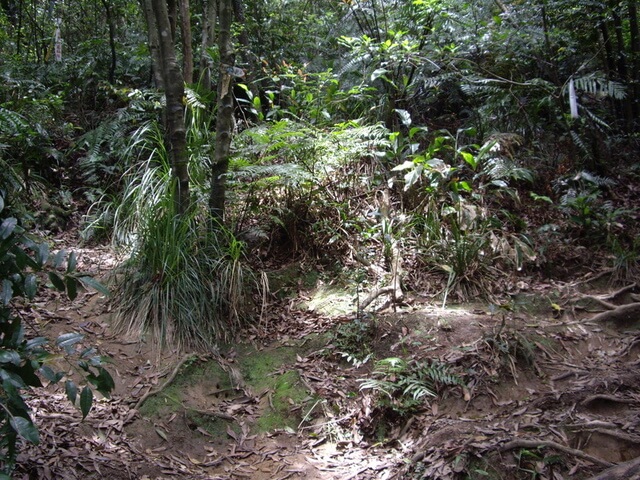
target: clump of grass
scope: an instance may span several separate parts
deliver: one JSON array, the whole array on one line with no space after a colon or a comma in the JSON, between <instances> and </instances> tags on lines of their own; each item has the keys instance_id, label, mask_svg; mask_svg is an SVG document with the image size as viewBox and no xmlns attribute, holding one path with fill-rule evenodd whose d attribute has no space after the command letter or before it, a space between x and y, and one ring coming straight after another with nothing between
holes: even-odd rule
<instances>
[{"instance_id":1,"label":"clump of grass","mask_svg":"<svg viewBox=\"0 0 640 480\"><path fill-rule=\"evenodd\" d=\"M250 303L247 293L251 291L251 274L241 262L243 247L230 232L221 227L213 231L207 229L205 222L196 213L179 216L170 215L171 207L161 202L145 218L137 243L130 257L118 270L114 296L113 328L117 332L139 337L147 335L153 344L181 349L188 348L209 349L219 340L229 340L241 327Z\"/></svg>"}]
</instances>

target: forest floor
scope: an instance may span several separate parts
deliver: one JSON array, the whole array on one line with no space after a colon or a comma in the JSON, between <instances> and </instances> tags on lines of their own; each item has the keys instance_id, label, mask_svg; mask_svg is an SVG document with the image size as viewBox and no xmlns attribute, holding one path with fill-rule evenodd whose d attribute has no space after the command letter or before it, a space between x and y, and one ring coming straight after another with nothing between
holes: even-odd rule
<instances>
[{"instance_id":1,"label":"forest floor","mask_svg":"<svg viewBox=\"0 0 640 480\"><path fill-rule=\"evenodd\" d=\"M100 293L86 292L72 303L49 291L41 302L26 306L21 314L29 328L50 338L69 331L86 333L85 343L111 359L108 367L117 385L111 399L99 398L84 422L79 410L67 401L62 386L50 385L32 391L28 401L41 434L41 445L23 445L15 478L66 479L278 479L493 478L584 479L640 456L640 289L634 284L608 289L606 276L590 275L570 281L528 284L509 309L480 304L441 308L419 297L406 304L356 321L353 314L333 314L308 306L315 290L297 291L297 296L273 302L241 344L215 352L193 354L153 350L147 343L114 335L110 330L109 303ZM392 357L445 366L462 384L447 387L436 382L437 395L413 404L408 396L389 399L371 389L361 389L361 379L372 378L375 360L355 365L340 353L357 346L377 360ZM101 278L117 264L108 248L78 249L80 268ZM623 465L602 478L639 478ZM388 374L386 381L400 383L401 377Z\"/></svg>"}]
</instances>

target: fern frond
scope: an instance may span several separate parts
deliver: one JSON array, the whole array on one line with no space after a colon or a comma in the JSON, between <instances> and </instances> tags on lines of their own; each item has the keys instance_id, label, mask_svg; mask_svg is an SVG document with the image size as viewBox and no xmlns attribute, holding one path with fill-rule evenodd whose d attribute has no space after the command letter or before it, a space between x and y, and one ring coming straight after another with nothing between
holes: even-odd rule
<instances>
[{"instance_id":1,"label":"fern frond","mask_svg":"<svg viewBox=\"0 0 640 480\"><path fill-rule=\"evenodd\" d=\"M0 136L6 136L8 137L16 134L28 128L29 124L25 117L13 111L3 107L0 107Z\"/></svg>"},{"instance_id":2,"label":"fern frond","mask_svg":"<svg viewBox=\"0 0 640 480\"><path fill-rule=\"evenodd\" d=\"M196 109L205 109L206 105L200 100L200 95L194 90L185 86L185 96L186 104L189 108Z\"/></svg>"},{"instance_id":3,"label":"fern frond","mask_svg":"<svg viewBox=\"0 0 640 480\"><path fill-rule=\"evenodd\" d=\"M624 85L618 82L608 80L603 74L596 72L582 77L574 78L574 82L575 88L595 96L600 96L609 97L618 100L623 100L626 96L626 90ZM564 93L567 94L568 86L564 88Z\"/></svg>"}]
</instances>

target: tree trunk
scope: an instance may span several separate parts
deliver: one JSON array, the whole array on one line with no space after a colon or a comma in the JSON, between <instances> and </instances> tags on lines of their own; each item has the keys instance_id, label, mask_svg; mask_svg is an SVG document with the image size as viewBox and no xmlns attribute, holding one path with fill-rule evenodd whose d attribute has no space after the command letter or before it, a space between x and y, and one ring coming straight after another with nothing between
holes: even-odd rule
<instances>
[{"instance_id":1,"label":"tree trunk","mask_svg":"<svg viewBox=\"0 0 640 480\"><path fill-rule=\"evenodd\" d=\"M184 80L176 59L175 49L167 7L166 0L151 0L159 40L160 60L163 79L165 87L166 103L166 115L167 131L165 135L165 142L170 156L172 168L172 175L174 182L174 199L175 213L180 215L188 210L190 201L188 167L188 154L187 150L183 100L184 94Z\"/></svg>"},{"instance_id":2,"label":"tree trunk","mask_svg":"<svg viewBox=\"0 0 640 480\"><path fill-rule=\"evenodd\" d=\"M637 0L628 0L628 6L629 28L631 52L631 65L632 97L633 95L632 103L633 117L637 120L640 115L640 34L638 21Z\"/></svg>"},{"instance_id":3,"label":"tree trunk","mask_svg":"<svg viewBox=\"0 0 640 480\"><path fill-rule=\"evenodd\" d=\"M620 81L628 85L630 85L627 67L624 37L623 24L617 9L617 5L614 1L611 5L611 12L614 24L614 31L616 39L617 48L616 52L617 68ZM631 131L633 122L632 103L626 100L623 104L623 114L626 130Z\"/></svg>"},{"instance_id":4,"label":"tree trunk","mask_svg":"<svg viewBox=\"0 0 640 480\"><path fill-rule=\"evenodd\" d=\"M193 54L192 41L191 22L189 0L180 0L179 3L181 23L183 54L183 71L184 81L188 84L193 84Z\"/></svg>"},{"instance_id":5,"label":"tree trunk","mask_svg":"<svg viewBox=\"0 0 640 480\"><path fill-rule=\"evenodd\" d=\"M106 18L108 26L109 34L109 42L110 48L111 58L108 75L109 81L112 85L115 81L115 73L117 62L116 50L115 37L115 21L114 21L109 0L102 0L103 5L105 9Z\"/></svg>"},{"instance_id":6,"label":"tree trunk","mask_svg":"<svg viewBox=\"0 0 640 480\"><path fill-rule=\"evenodd\" d=\"M156 88L160 90L164 90L164 82L160 55L158 31L151 3L151 0L142 0L141 5L145 18L147 26L148 43L151 59L152 60L151 65L153 80Z\"/></svg>"},{"instance_id":7,"label":"tree trunk","mask_svg":"<svg viewBox=\"0 0 640 480\"><path fill-rule=\"evenodd\" d=\"M200 81L206 90L212 90L211 67L212 69L211 60L208 50L215 45L216 38L215 33L215 28L217 20L217 0L206 0L204 7L202 33L202 44L200 61L201 75Z\"/></svg>"},{"instance_id":8,"label":"tree trunk","mask_svg":"<svg viewBox=\"0 0 640 480\"><path fill-rule=\"evenodd\" d=\"M218 83L218 102L216 128L216 138L215 157L212 163L210 196L209 201L209 208L213 228L223 224L224 216L226 182L224 175L228 170L231 139L233 128L233 76L235 59L231 43L231 26L233 15L232 0L219 0L219 23L218 44L220 55L220 59Z\"/></svg>"}]
</instances>

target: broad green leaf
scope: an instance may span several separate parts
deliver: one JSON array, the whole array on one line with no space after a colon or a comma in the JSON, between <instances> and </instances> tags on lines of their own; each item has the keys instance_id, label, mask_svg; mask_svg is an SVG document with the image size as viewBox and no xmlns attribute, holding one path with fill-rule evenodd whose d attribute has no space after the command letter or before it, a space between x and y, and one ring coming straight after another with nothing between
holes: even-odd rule
<instances>
[{"instance_id":1,"label":"broad green leaf","mask_svg":"<svg viewBox=\"0 0 640 480\"><path fill-rule=\"evenodd\" d=\"M78 279L84 286L95 290L105 295L105 296L109 296L110 292L108 288L98 281L93 278L89 276L78 277Z\"/></svg>"},{"instance_id":2,"label":"broad green leaf","mask_svg":"<svg viewBox=\"0 0 640 480\"><path fill-rule=\"evenodd\" d=\"M63 265L65 257L66 257L66 250L62 249L56 253L53 259L53 267L57 269L58 268L59 268Z\"/></svg>"},{"instance_id":3,"label":"broad green leaf","mask_svg":"<svg viewBox=\"0 0 640 480\"><path fill-rule=\"evenodd\" d=\"M45 365L40 368L40 370L41 374L48 380L53 383L56 383L60 381L64 375L64 373L62 372L56 372L50 367L46 365Z\"/></svg>"},{"instance_id":4,"label":"broad green leaf","mask_svg":"<svg viewBox=\"0 0 640 480\"><path fill-rule=\"evenodd\" d=\"M77 396L77 387L75 383L71 380L67 380L65 383L65 392L67 396L67 397L72 404L75 404Z\"/></svg>"},{"instance_id":5,"label":"broad green leaf","mask_svg":"<svg viewBox=\"0 0 640 480\"><path fill-rule=\"evenodd\" d=\"M37 290L37 278L34 274L30 273L25 277L24 284L24 292L28 299L32 299L35 297Z\"/></svg>"},{"instance_id":6,"label":"broad green leaf","mask_svg":"<svg viewBox=\"0 0 640 480\"><path fill-rule=\"evenodd\" d=\"M92 356L96 353L96 349L93 347L88 347L80 353L79 357L84 359ZM99 363L99 357L96 357L98 360Z\"/></svg>"},{"instance_id":7,"label":"broad green leaf","mask_svg":"<svg viewBox=\"0 0 640 480\"><path fill-rule=\"evenodd\" d=\"M402 109L395 109L395 111L399 116L401 120L402 124L408 127L411 125L412 121L410 113L406 110Z\"/></svg>"},{"instance_id":8,"label":"broad green leaf","mask_svg":"<svg viewBox=\"0 0 640 480\"><path fill-rule=\"evenodd\" d=\"M13 296L13 285L11 281L7 279L3 279L2 284L2 290L0 293L0 299L3 305L8 305L11 300Z\"/></svg>"},{"instance_id":9,"label":"broad green leaf","mask_svg":"<svg viewBox=\"0 0 640 480\"><path fill-rule=\"evenodd\" d=\"M380 69L376 69L371 75L371 80L372 82L388 73L388 70L384 68L378 68Z\"/></svg>"},{"instance_id":10,"label":"broad green leaf","mask_svg":"<svg viewBox=\"0 0 640 480\"><path fill-rule=\"evenodd\" d=\"M110 392L115 388L115 384L113 379L109 372L103 367L98 367L99 375L94 379L93 383L98 391L103 395L108 398L110 396Z\"/></svg>"},{"instance_id":11,"label":"broad green leaf","mask_svg":"<svg viewBox=\"0 0 640 480\"><path fill-rule=\"evenodd\" d=\"M420 180L423 170L423 165L417 165L416 168L406 174L404 178L405 180L405 184L404 189L405 191L409 190L412 186Z\"/></svg>"},{"instance_id":12,"label":"broad green leaf","mask_svg":"<svg viewBox=\"0 0 640 480\"><path fill-rule=\"evenodd\" d=\"M36 348L44 345L48 343L48 339L45 337L35 337L35 338L28 340L26 344L26 349L28 350L32 350Z\"/></svg>"},{"instance_id":13,"label":"broad green leaf","mask_svg":"<svg viewBox=\"0 0 640 480\"><path fill-rule=\"evenodd\" d=\"M56 343L59 346L65 349L67 349L72 346L78 343L84 339L84 335L76 332L69 333L63 334L57 338Z\"/></svg>"},{"instance_id":14,"label":"broad green leaf","mask_svg":"<svg viewBox=\"0 0 640 480\"><path fill-rule=\"evenodd\" d=\"M457 182L459 187L468 192L472 192L472 188L467 181L459 181L461 182Z\"/></svg>"},{"instance_id":15,"label":"broad green leaf","mask_svg":"<svg viewBox=\"0 0 640 480\"><path fill-rule=\"evenodd\" d=\"M71 252L71 253L68 260L67 267L67 273L71 273L75 271L77 266L77 257L75 252Z\"/></svg>"},{"instance_id":16,"label":"broad green leaf","mask_svg":"<svg viewBox=\"0 0 640 480\"><path fill-rule=\"evenodd\" d=\"M92 406L93 400L93 393L91 389L86 385L82 390L80 396L80 406L83 418L85 419L89 412Z\"/></svg>"},{"instance_id":17,"label":"broad green leaf","mask_svg":"<svg viewBox=\"0 0 640 480\"><path fill-rule=\"evenodd\" d=\"M77 296L77 292L78 284L77 280L73 277L69 276L65 278L65 279L67 295L70 300L74 300Z\"/></svg>"},{"instance_id":18,"label":"broad green leaf","mask_svg":"<svg viewBox=\"0 0 640 480\"><path fill-rule=\"evenodd\" d=\"M39 444L39 435L37 429L31 420L23 417L18 416L14 416L10 418L10 423L13 428L21 437L30 442L35 444Z\"/></svg>"},{"instance_id":19,"label":"broad green leaf","mask_svg":"<svg viewBox=\"0 0 640 480\"><path fill-rule=\"evenodd\" d=\"M0 350L0 364L7 364L20 365L21 361L21 358L17 351L11 350Z\"/></svg>"},{"instance_id":20,"label":"broad green leaf","mask_svg":"<svg viewBox=\"0 0 640 480\"><path fill-rule=\"evenodd\" d=\"M63 292L65 291L65 285L63 280L57 273L53 272L49 272L48 275L50 280L55 288L60 291Z\"/></svg>"},{"instance_id":21,"label":"broad green leaf","mask_svg":"<svg viewBox=\"0 0 640 480\"><path fill-rule=\"evenodd\" d=\"M44 243L39 244L36 250L36 260L39 264L40 266L44 265L47 261L49 257L49 246L46 242L42 242Z\"/></svg>"},{"instance_id":22,"label":"broad green leaf","mask_svg":"<svg viewBox=\"0 0 640 480\"><path fill-rule=\"evenodd\" d=\"M415 167L415 163L411 160L407 160L402 163L403 164L398 165L391 170L394 171L400 171Z\"/></svg>"},{"instance_id":23,"label":"broad green leaf","mask_svg":"<svg viewBox=\"0 0 640 480\"><path fill-rule=\"evenodd\" d=\"M0 368L0 378L2 379L3 383L2 387L6 390L8 385L12 386L18 389L27 387L22 378L14 372L7 370L3 368Z\"/></svg>"},{"instance_id":24,"label":"broad green leaf","mask_svg":"<svg viewBox=\"0 0 640 480\"><path fill-rule=\"evenodd\" d=\"M21 249L15 249L13 252L15 256L15 260L16 264L21 270L25 270L27 268L31 268L35 270L39 270L40 266L31 256Z\"/></svg>"},{"instance_id":25,"label":"broad green leaf","mask_svg":"<svg viewBox=\"0 0 640 480\"><path fill-rule=\"evenodd\" d=\"M10 236L14 231L17 224L17 219L12 217L5 219L0 226L0 239L4 240Z\"/></svg>"},{"instance_id":26,"label":"broad green leaf","mask_svg":"<svg viewBox=\"0 0 640 480\"><path fill-rule=\"evenodd\" d=\"M471 166L471 168L475 170L477 167L477 163L476 159L473 154L472 154L468 152L460 152L460 153L463 158L465 162Z\"/></svg>"}]
</instances>

